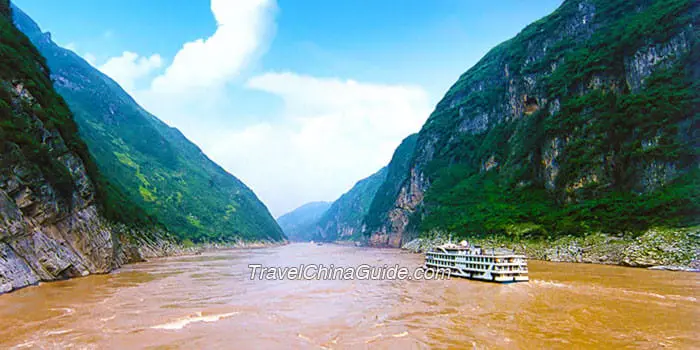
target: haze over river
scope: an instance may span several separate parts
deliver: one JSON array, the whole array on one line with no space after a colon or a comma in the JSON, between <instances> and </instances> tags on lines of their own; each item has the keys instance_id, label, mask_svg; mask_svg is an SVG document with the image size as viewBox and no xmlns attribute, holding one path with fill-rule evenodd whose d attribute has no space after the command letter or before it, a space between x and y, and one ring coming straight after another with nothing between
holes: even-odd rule
<instances>
[{"instance_id":1,"label":"haze over river","mask_svg":"<svg viewBox=\"0 0 700 350\"><path fill-rule=\"evenodd\" d=\"M274 248L213 251L197 256L167 258L127 266L114 273L43 284L0 296L0 348L13 347L144 348L397 348L563 348L582 347L689 348L700 346L700 306L698 302L700 274L648 270L609 266L529 261L531 282L504 285L459 279L423 281L367 280L358 281L250 280L249 264L272 266L297 266L311 263L341 266L399 264L413 269L423 264L423 256L394 249L373 249L331 245L293 244Z\"/></svg>"}]
</instances>

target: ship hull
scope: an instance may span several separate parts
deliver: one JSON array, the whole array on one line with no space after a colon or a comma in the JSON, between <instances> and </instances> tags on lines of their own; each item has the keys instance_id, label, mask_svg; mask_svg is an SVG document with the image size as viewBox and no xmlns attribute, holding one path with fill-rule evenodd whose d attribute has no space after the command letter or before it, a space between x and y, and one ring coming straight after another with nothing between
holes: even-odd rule
<instances>
[{"instance_id":1,"label":"ship hull","mask_svg":"<svg viewBox=\"0 0 700 350\"><path fill-rule=\"evenodd\" d=\"M450 269L449 276L452 277L458 277L473 280L506 284L510 283L523 282L529 282L529 276L499 276L487 275L489 276L480 275L477 273L472 273L457 269L449 268L442 266L426 264L422 267L425 269L431 269L435 271L438 271L442 269Z\"/></svg>"}]
</instances>

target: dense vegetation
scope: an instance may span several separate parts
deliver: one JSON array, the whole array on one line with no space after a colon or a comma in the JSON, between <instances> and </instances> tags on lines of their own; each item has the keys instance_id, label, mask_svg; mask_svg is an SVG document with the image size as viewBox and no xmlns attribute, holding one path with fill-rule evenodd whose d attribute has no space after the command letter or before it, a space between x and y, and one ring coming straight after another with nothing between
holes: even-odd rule
<instances>
[{"instance_id":1,"label":"dense vegetation","mask_svg":"<svg viewBox=\"0 0 700 350\"><path fill-rule=\"evenodd\" d=\"M698 84L700 55L698 40L698 2L686 0L631 1L602 1L591 1L596 10L590 26L597 29L588 36L566 39L565 21L583 6L581 1L567 1L553 14L527 27L517 36L493 49L476 66L465 73L451 89L421 131L422 138L438 134L437 156L424 169L432 181L422 208L412 218L411 223L424 232L434 228L445 229L464 235L485 235L502 234L514 236L553 237L560 235L580 235L596 231L634 235L652 226L685 226L697 224L700 219L700 174L698 170L700 91ZM495 77L502 76L504 65L512 76L528 76L536 81L540 108L516 118L503 117L482 133L455 133L464 107L472 116L481 113L506 114L500 107L507 99L507 86ZM669 57L638 88L625 82L625 61L643 46L664 42L683 33L691 46L683 57ZM563 144L555 183L548 185L544 167L546 149L557 139ZM648 170L658 165L675 171L671 180L649 179ZM528 47L550 40L554 42L541 57L528 54ZM470 90L481 81L484 89ZM453 100L461 100L460 105L448 106ZM552 101L558 101L557 109L552 109ZM448 138L458 138L458 142L447 142ZM497 165L490 170L485 164L490 163Z\"/></svg>"},{"instance_id":2,"label":"dense vegetation","mask_svg":"<svg viewBox=\"0 0 700 350\"><path fill-rule=\"evenodd\" d=\"M177 130L168 126L144 110L116 83L73 53L58 46L22 11L13 7L16 25L30 38L45 57L56 80L56 89L63 97L74 114L77 125L98 167L109 181L129 199L154 217L179 238L196 242L246 240L281 240L285 236L266 208L244 184L206 157L199 148L188 140ZM122 208L121 213L129 213Z\"/></svg>"},{"instance_id":3,"label":"dense vegetation","mask_svg":"<svg viewBox=\"0 0 700 350\"><path fill-rule=\"evenodd\" d=\"M9 1L3 0L0 4L0 92L0 143L3 168L9 169L11 165L25 160L30 173L24 174L25 178L43 177L57 193L58 200L70 206L73 193L76 189L68 168L57 159L63 151L45 142L44 132L57 130L69 150L78 155L84 163L89 176L96 188L96 199L104 215L111 220L133 225L154 225L155 221L142 210L131 202L101 175L80 136L72 114L62 97L55 92L49 76L49 70L45 60L24 34L17 30L12 23ZM21 91L20 86L30 94L26 98L18 97L13 90Z\"/></svg>"}]
</instances>

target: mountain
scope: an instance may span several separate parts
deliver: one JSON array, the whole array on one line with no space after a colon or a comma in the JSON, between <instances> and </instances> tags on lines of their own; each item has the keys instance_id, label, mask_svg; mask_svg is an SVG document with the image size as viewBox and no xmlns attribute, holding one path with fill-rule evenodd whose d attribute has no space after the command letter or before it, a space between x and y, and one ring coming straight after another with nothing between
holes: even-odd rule
<instances>
[{"instance_id":1,"label":"mountain","mask_svg":"<svg viewBox=\"0 0 700 350\"><path fill-rule=\"evenodd\" d=\"M147 257L177 253L178 249L172 243L169 237L156 222L101 175L78 132L73 116L65 102L52 86L46 61L25 35L13 26L9 1L0 0L0 294L42 281L47 281L107 272L127 262L140 261Z\"/></svg>"},{"instance_id":2,"label":"mountain","mask_svg":"<svg viewBox=\"0 0 700 350\"><path fill-rule=\"evenodd\" d=\"M382 192L393 194L373 211L366 234L378 245L398 246L422 232L441 230L465 237L503 237L551 240L561 237L582 237L598 232L633 238L652 228L692 227L700 220L699 210L700 90L699 2L690 0L566 0L556 11L526 27L515 37L493 48L475 65L464 73L442 98L419 133L415 149L398 190Z\"/></svg>"},{"instance_id":3,"label":"mountain","mask_svg":"<svg viewBox=\"0 0 700 350\"><path fill-rule=\"evenodd\" d=\"M53 42L49 33L43 33L32 19L15 7L13 11L16 26L24 32L46 58L56 89L63 97L74 114L80 134L85 141L99 168L108 180L180 239L189 239L196 242L209 241L260 240L280 241L286 237L265 206L247 186L212 161L195 145L188 140L176 129L170 127L143 109L117 84L71 51L60 47Z\"/></svg>"},{"instance_id":4,"label":"mountain","mask_svg":"<svg viewBox=\"0 0 700 350\"><path fill-rule=\"evenodd\" d=\"M310 202L299 207L290 212L279 217L277 221L285 234L292 241L310 241L316 228L316 225L324 213L328 210L331 205L329 202Z\"/></svg>"},{"instance_id":5,"label":"mountain","mask_svg":"<svg viewBox=\"0 0 700 350\"><path fill-rule=\"evenodd\" d=\"M378 189L369 207L363 220L364 224L363 229L364 232L380 232L376 230L382 229L382 223L388 220L390 213L394 210L401 210L401 208L394 208L395 198L406 195L400 192L409 172L412 159L418 137L418 134L412 134L403 140L401 144L397 147L387 168L387 175L385 179ZM389 242L390 237L386 231L375 234L371 243L374 245L392 245L397 246L400 242Z\"/></svg>"},{"instance_id":6,"label":"mountain","mask_svg":"<svg viewBox=\"0 0 700 350\"><path fill-rule=\"evenodd\" d=\"M318 221L312 239L318 241L355 240L360 240L362 236L363 219L377 191L386 178L388 169L384 167L377 172L364 179L359 181L347 192L337 199Z\"/></svg>"}]
</instances>

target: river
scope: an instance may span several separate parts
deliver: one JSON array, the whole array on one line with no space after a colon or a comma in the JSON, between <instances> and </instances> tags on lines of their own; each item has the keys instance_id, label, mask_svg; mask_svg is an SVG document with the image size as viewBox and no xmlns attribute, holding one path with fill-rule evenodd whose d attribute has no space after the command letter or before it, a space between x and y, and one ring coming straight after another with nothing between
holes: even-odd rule
<instances>
[{"instance_id":1,"label":"river","mask_svg":"<svg viewBox=\"0 0 700 350\"><path fill-rule=\"evenodd\" d=\"M341 266L398 264L413 269L421 265L423 256L393 249L373 249L333 245L293 244L287 246L259 249L214 251L195 256L165 258L127 266L113 273L42 284L0 296L0 348L61 348L69 346L80 348L360 348L592 348L690 348L700 346L700 306L698 302L700 274L649 270L599 265L529 262L531 282L504 285L453 278L449 280L251 280L248 264L295 266L314 263Z\"/></svg>"}]
</instances>

